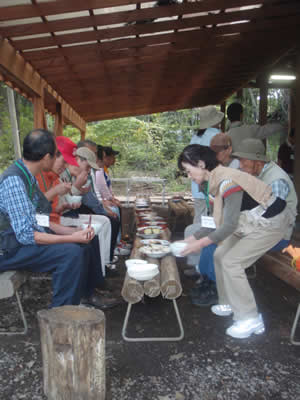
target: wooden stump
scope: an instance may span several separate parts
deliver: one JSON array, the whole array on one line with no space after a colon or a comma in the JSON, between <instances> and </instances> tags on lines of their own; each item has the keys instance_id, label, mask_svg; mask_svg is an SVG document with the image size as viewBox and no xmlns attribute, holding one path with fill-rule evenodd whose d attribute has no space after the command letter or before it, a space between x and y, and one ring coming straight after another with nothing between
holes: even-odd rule
<instances>
[{"instance_id":1,"label":"wooden stump","mask_svg":"<svg viewBox=\"0 0 300 400\"><path fill-rule=\"evenodd\" d=\"M105 400L106 394L105 355L105 316L102 311L80 306L64 306L38 312L38 317L40 328L43 363L44 392L49 400Z\"/></svg>"}]
</instances>

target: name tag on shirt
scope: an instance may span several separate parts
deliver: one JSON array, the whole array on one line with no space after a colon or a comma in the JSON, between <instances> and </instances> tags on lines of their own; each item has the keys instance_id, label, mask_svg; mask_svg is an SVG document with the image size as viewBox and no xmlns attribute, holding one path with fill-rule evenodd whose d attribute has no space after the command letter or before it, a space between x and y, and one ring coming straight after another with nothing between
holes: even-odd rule
<instances>
[{"instance_id":1,"label":"name tag on shirt","mask_svg":"<svg viewBox=\"0 0 300 400\"><path fill-rule=\"evenodd\" d=\"M214 220L213 217L207 216L201 216L201 223L202 227L210 228L215 229L216 229L216 225Z\"/></svg>"},{"instance_id":2,"label":"name tag on shirt","mask_svg":"<svg viewBox=\"0 0 300 400\"><path fill-rule=\"evenodd\" d=\"M43 227L47 227L51 226L49 224L49 217L48 215L40 214L36 214L36 218L37 222L38 225Z\"/></svg>"}]
</instances>

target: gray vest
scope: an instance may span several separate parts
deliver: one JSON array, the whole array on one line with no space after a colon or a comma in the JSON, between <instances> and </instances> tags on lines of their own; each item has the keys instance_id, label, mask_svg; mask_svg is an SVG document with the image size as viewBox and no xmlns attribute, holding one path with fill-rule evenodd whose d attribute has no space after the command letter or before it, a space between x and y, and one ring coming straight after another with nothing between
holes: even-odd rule
<instances>
[{"instance_id":1,"label":"gray vest","mask_svg":"<svg viewBox=\"0 0 300 400\"><path fill-rule=\"evenodd\" d=\"M21 178L25 185L28 196L35 200L35 205L37 213L50 214L51 210L51 204L46 198L37 185L33 189L30 197L30 185L26 176L22 170L15 164L13 164L5 170L0 176L0 185L6 179L11 176L17 176ZM17 241L17 240L8 216L0 212L0 251L4 252L18 247L22 245ZM20 162L18 163L24 168L22 163Z\"/></svg>"},{"instance_id":2,"label":"gray vest","mask_svg":"<svg viewBox=\"0 0 300 400\"><path fill-rule=\"evenodd\" d=\"M294 185L288 174L274 162L270 162L266 168L263 172L258 178L264 182L270 185L276 180L282 179L286 181L288 185L290 190L288 195L286 199L287 207L290 211L291 216L292 224L294 224L297 213L297 205L298 203L297 196ZM286 237L290 238L292 231L293 227L292 225L288 232Z\"/></svg>"}]
</instances>

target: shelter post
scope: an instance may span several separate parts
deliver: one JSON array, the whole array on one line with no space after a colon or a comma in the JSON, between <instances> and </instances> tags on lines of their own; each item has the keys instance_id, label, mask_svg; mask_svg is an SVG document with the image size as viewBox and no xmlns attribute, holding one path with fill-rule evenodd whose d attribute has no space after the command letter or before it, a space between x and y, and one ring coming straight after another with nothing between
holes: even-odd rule
<instances>
[{"instance_id":1,"label":"shelter post","mask_svg":"<svg viewBox=\"0 0 300 400\"><path fill-rule=\"evenodd\" d=\"M221 103L220 108L223 113L224 113L224 117L221 123L221 131L224 132L225 132L226 126L226 101L225 101Z\"/></svg>"},{"instance_id":2,"label":"shelter post","mask_svg":"<svg viewBox=\"0 0 300 400\"><path fill-rule=\"evenodd\" d=\"M268 99L268 86L267 75L263 73L258 79L260 90L259 114L259 125L263 125L267 123L267 119Z\"/></svg>"},{"instance_id":3,"label":"shelter post","mask_svg":"<svg viewBox=\"0 0 300 400\"><path fill-rule=\"evenodd\" d=\"M85 139L86 131L84 130L85 131L81 130L80 129L81 140L84 140Z\"/></svg>"},{"instance_id":4,"label":"shelter post","mask_svg":"<svg viewBox=\"0 0 300 400\"><path fill-rule=\"evenodd\" d=\"M14 92L10 87L7 87L7 95L9 110L10 119L12 131L12 135L14 147L15 159L17 159L21 158L21 153L20 144L19 133L18 124L15 105Z\"/></svg>"},{"instance_id":5,"label":"shelter post","mask_svg":"<svg viewBox=\"0 0 300 400\"><path fill-rule=\"evenodd\" d=\"M34 129L38 129L42 128L47 129L47 123L45 113L44 97L38 96L34 96L33 100L34 110Z\"/></svg>"},{"instance_id":6,"label":"shelter post","mask_svg":"<svg viewBox=\"0 0 300 400\"><path fill-rule=\"evenodd\" d=\"M294 182L297 194L299 200L300 196L300 172L299 174L300 168L300 112L297 112L297 109L300 105L300 54L297 57L297 74L298 78L295 83L295 101L291 103L294 108L294 113L293 111L293 107L291 111L294 116L292 118L292 122L294 119L295 126L294 124L295 130L295 149L294 156L295 154L294 165ZM298 203L298 211L299 209L299 201Z\"/></svg>"},{"instance_id":7,"label":"shelter post","mask_svg":"<svg viewBox=\"0 0 300 400\"><path fill-rule=\"evenodd\" d=\"M62 112L62 108L60 103L57 103L56 106L55 122L54 131L55 136L61 136L63 135L63 131L64 123Z\"/></svg>"}]
</instances>

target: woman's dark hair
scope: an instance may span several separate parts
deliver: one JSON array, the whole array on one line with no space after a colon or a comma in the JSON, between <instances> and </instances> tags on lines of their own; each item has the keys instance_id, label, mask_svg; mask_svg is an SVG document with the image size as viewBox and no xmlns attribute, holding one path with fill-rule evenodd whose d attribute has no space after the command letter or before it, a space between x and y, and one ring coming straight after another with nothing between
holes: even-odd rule
<instances>
[{"instance_id":1,"label":"woman's dark hair","mask_svg":"<svg viewBox=\"0 0 300 400\"><path fill-rule=\"evenodd\" d=\"M23 144L23 156L25 160L30 161L40 161L45 155L49 153L52 159L55 155L56 151L56 146L54 134L52 132L42 129L37 129L30 132L25 138Z\"/></svg>"},{"instance_id":2,"label":"woman's dark hair","mask_svg":"<svg viewBox=\"0 0 300 400\"><path fill-rule=\"evenodd\" d=\"M243 112L243 107L240 103L234 102L229 105L227 109L227 115L228 119L232 122L241 120L241 116Z\"/></svg>"},{"instance_id":3,"label":"woman's dark hair","mask_svg":"<svg viewBox=\"0 0 300 400\"><path fill-rule=\"evenodd\" d=\"M77 148L85 147L89 146L96 147L97 145L96 143L91 140L87 139L86 139L79 141L77 144Z\"/></svg>"},{"instance_id":4,"label":"woman's dark hair","mask_svg":"<svg viewBox=\"0 0 300 400\"><path fill-rule=\"evenodd\" d=\"M207 128L203 129L199 129L196 134L198 137L204 136L203 135L207 129Z\"/></svg>"},{"instance_id":5,"label":"woman's dark hair","mask_svg":"<svg viewBox=\"0 0 300 400\"><path fill-rule=\"evenodd\" d=\"M102 145L97 145L97 156L99 160L103 161L103 155L104 149Z\"/></svg>"},{"instance_id":6,"label":"woman's dark hair","mask_svg":"<svg viewBox=\"0 0 300 400\"><path fill-rule=\"evenodd\" d=\"M199 161L203 161L205 164L205 168L210 171L217 167L220 164L216 158L216 153L211 149L209 147L196 144L186 146L179 156L178 161L178 167L180 170L184 170L183 163L186 163L196 167L198 166Z\"/></svg>"}]
</instances>

